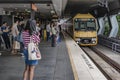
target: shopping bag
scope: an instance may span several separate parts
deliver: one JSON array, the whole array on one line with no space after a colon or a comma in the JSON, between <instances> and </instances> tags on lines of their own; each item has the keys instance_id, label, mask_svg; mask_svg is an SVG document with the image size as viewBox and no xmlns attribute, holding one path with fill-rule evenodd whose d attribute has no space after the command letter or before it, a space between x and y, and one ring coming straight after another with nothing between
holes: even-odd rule
<instances>
[{"instance_id":1,"label":"shopping bag","mask_svg":"<svg viewBox=\"0 0 120 80\"><path fill-rule=\"evenodd\" d=\"M17 41L15 41L15 49L20 49L20 43Z\"/></svg>"},{"instance_id":2,"label":"shopping bag","mask_svg":"<svg viewBox=\"0 0 120 80\"><path fill-rule=\"evenodd\" d=\"M40 60L41 59L41 55L40 50L39 50L37 45L32 41L30 39L30 43L28 45L28 59L31 60Z\"/></svg>"}]
</instances>

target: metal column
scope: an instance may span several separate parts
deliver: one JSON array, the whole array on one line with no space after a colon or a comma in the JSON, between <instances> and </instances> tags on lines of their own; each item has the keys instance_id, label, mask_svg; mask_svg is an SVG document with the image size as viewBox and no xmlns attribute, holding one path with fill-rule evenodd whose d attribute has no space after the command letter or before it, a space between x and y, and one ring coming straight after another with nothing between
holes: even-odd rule
<instances>
[{"instance_id":1,"label":"metal column","mask_svg":"<svg viewBox=\"0 0 120 80\"><path fill-rule=\"evenodd\" d=\"M100 28L99 27L98 35L103 35L105 29L104 28L104 22L103 18L99 18L98 20Z\"/></svg>"},{"instance_id":2,"label":"metal column","mask_svg":"<svg viewBox=\"0 0 120 80\"><path fill-rule=\"evenodd\" d=\"M112 27L109 37L116 37L118 32L119 27L116 17L116 15L114 15L110 16L110 18Z\"/></svg>"}]
</instances>

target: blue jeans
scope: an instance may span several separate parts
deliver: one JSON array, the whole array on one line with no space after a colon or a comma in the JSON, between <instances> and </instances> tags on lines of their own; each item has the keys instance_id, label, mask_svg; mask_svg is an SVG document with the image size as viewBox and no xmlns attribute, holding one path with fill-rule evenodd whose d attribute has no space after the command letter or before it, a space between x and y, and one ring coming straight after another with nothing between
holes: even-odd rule
<instances>
[{"instance_id":1,"label":"blue jeans","mask_svg":"<svg viewBox=\"0 0 120 80\"><path fill-rule=\"evenodd\" d=\"M25 60L25 64L28 65L37 65L38 64L38 60L28 60L28 50L26 49L24 49L23 54L24 52Z\"/></svg>"}]
</instances>

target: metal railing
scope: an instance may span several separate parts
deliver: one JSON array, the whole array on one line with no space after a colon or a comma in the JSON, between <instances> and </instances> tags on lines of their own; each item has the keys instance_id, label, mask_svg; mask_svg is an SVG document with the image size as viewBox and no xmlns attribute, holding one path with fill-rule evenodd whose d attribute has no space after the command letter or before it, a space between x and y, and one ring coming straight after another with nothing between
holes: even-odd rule
<instances>
[{"instance_id":1,"label":"metal railing","mask_svg":"<svg viewBox=\"0 0 120 80\"><path fill-rule=\"evenodd\" d=\"M120 40L114 38L110 38L103 36L98 36L98 43L104 46L108 47L112 49L112 51L119 52L120 52Z\"/></svg>"}]
</instances>

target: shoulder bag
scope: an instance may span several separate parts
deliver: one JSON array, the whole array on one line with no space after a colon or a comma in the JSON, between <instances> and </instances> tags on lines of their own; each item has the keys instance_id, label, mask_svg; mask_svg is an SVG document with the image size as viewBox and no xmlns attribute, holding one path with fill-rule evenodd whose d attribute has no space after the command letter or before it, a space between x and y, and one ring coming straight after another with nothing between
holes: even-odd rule
<instances>
[{"instance_id":1,"label":"shoulder bag","mask_svg":"<svg viewBox=\"0 0 120 80\"><path fill-rule=\"evenodd\" d=\"M41 55L40 51L38 47L33 41L32 37L30 37L30 43L28 45L28 59L31 60L40 60L41 59Z\"/></svg>"}]
</instances>

